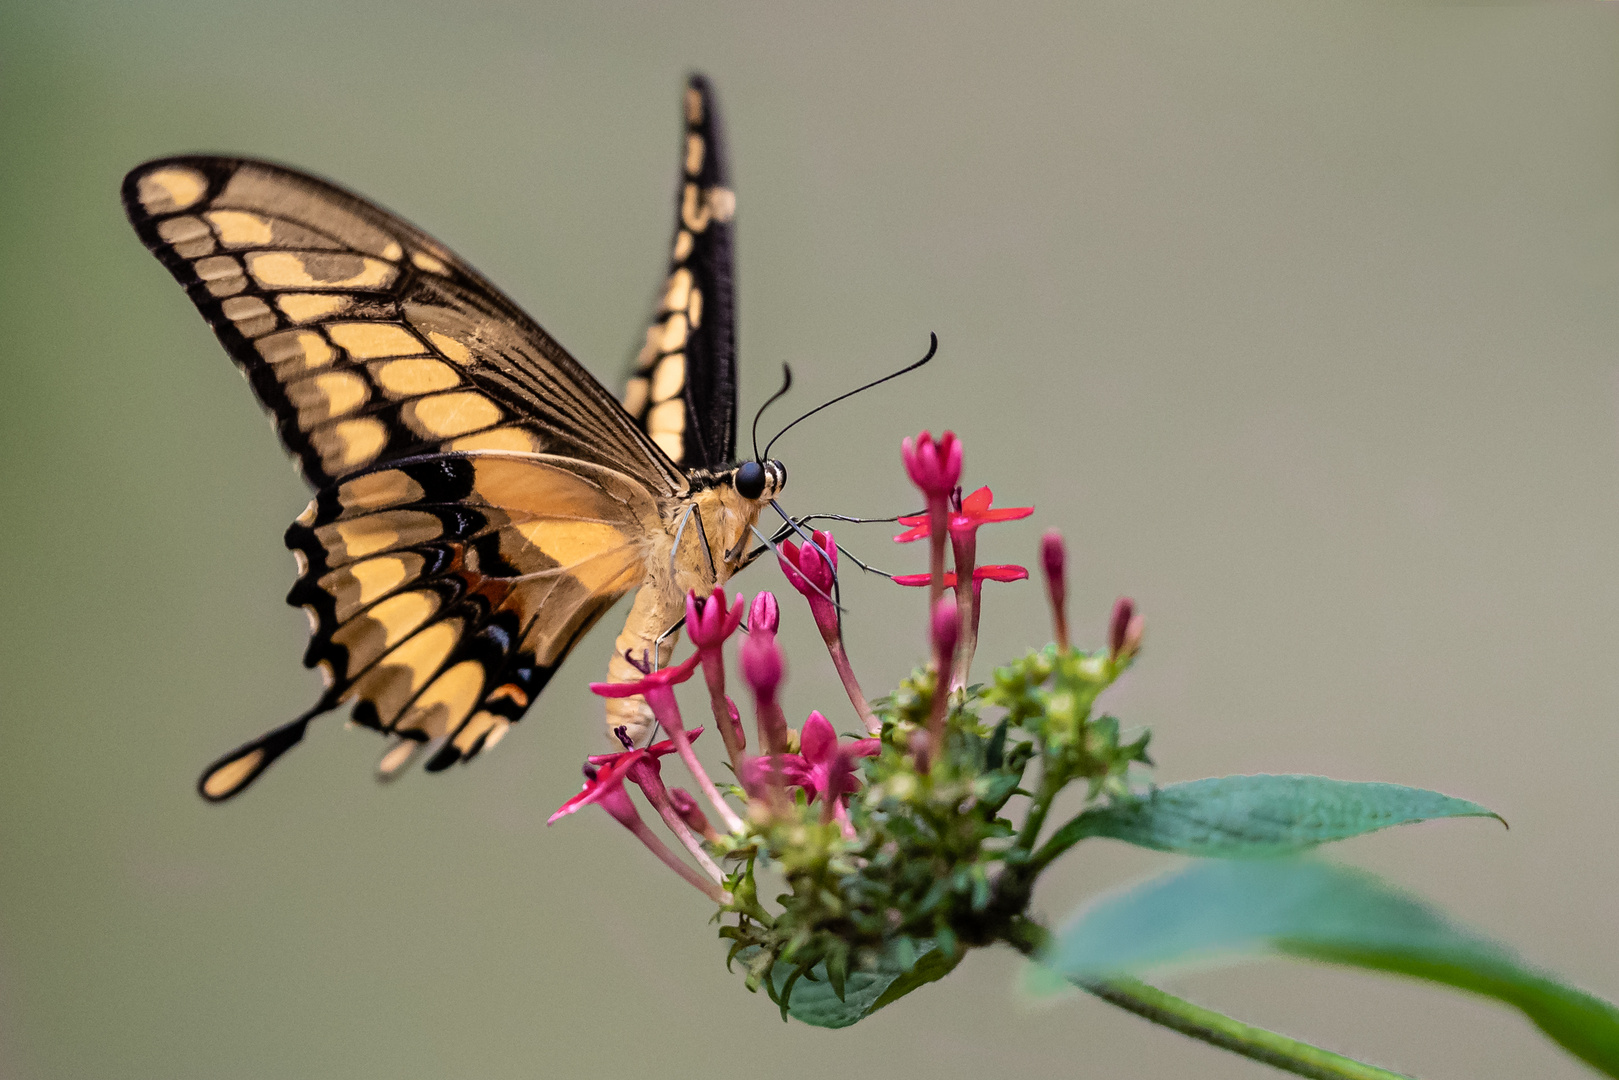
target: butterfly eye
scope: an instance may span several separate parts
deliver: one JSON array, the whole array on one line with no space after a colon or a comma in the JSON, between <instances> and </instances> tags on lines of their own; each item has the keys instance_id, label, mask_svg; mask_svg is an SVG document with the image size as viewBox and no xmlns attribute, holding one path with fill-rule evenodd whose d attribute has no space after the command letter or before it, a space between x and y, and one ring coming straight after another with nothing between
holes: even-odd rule
<instances>
[{"instance_id":1,"label":"butterfly eye","mask_svg":"<svg viewBox=\"0 0 1619 1080\"><path fill-rule=\"evenodd\" d=\"M767 482L764 467L754 460L741 465L735 474L734 483L735 490L743 497L749 499L758 499L763 493Z\"/></svg>"}]
</instances>

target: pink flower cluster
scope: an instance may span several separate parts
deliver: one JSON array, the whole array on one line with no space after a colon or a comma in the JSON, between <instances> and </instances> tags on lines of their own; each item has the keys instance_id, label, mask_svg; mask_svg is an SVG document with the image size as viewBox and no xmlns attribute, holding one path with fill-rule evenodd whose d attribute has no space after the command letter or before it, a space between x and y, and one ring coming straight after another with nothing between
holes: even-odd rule
<instances>
[{"instance_id":1,"label":"pink flower cluster","mask_svg":"<svg viewBox=\"0 0 1619 1080\"><path fill-rule=\"evenodd\" d=\"M659 670L628 656L644 673L636 682L591 684L593 692L606 697L643 696L668 738L643 748L631 745L624 728L617 733L624 746L620 752L592 756L585 768L585 786L550 818L553 822L587 805L599 805L684 878L723 905L733 901L710 847L747 834L744 812L757 826L791 811L801 791L804 805L819 806L819 818L854 835L846 805L860 785L857 760L880 753L881 724L861 689L844 646L838 598L838 544L830 531L816 530L807 536L794 525L799 537L777 547L778 563L789 584L805 598L866 737L840 740L831 721L817 710L794 732L779 699L787 665L776 635L781 611L771 592L757 593L750 605L717 587L709 597L687 596L685 626L695 651L681 663ZM976 642L982 583L1027 579L1028 570L1016 565L976 565L976 533L982 525L1028 517L1032 507L995 508L989 487L961 496L962 446L952 432L936 440L925 431L901 447L906 471L926 499L926 513L896 519L908 528L896 541L929 540L931 572L893 578L902 585L930 586L930 634L937 680L928 730L913 747L918 769L925 772L940 741L950 692L964 685ZM691 679L701 667L712 713L745 806L740 814L709 776L691 747L702 728L686 728L674 687ZM741 672L752 694L757 751L750 752L739 708L726 692L725 645L740 631L746 632L738 650ZM664 785L660 761L672 753L679 756L722 829L712 824L693 793ZM626 785L636 786L697 866L682 859L644 824ZM1049 537L1041 552L1059 615L1059 636L1067 640L1060 613L1062 543ZM1116 654L1139 642L1139 621L1123 600L1112 634ZM953 569L945 569L946 540L953 555Z\"/></svg>"},{"instance_id":2,"label":"pink flower cluster","mask_svg":"<svg viewBox=\"0 0 1619 1080\"><path fill-rule=\"evenodd\" d=\"M945 432L937 441L925 430L914 440L906 438L901 446L907 472L926 500L926 512L897 519L909 529L894 538L899 544L928 539L930 548L930 571L925 574L895 575L893 581L906 586L929 586L932 632L937 680L928 738L932 747L941 739L948 691L964 688L976 648L982 588L984 581L1009 582L1028 578L1027 568L1011 564L976 566L977 531L982 525L1021 519L1033 514L1033 507L994 508L991 488L984 486L963 497L959 483L963 465L962 447L954 432ZM918 759L925 769L930 747L917 746ZM948 540L955 568L945 569L945 547Z\"/></svg>"},{"instance_id":3,"label":"pink flower cluster","mask_svg":"<svg viewBox=\"0 0 1619 1080\"><path fill-rule=\"evenodd\" d=\"M551 823L588 805L600 805L675 871L720 904L730 903L724 875L706 846L724 839L691 793L664 785L659 759L677 753L726 831L736 836L746 831L742 817L711 779L691 747L702 728L686 729L674 688L703 670L716 725L754 821L763 821L790 808L793 788L803 790L807 804L820 804L822 821L839 821L850 832L846 801L860 786L854 762L879 751L877 738L840 741L831 723L819 711L812 713L797 732L790 730L778 696L787 668L776 634L780 615L775 596L761 591L749 606L739 594L732 602L721 588L706 597L688 594L685 626L696 651L681 663L656 671L644 666L644 677L630 683L592 683L592 691L603 697L643 696L669 739L644 747L634 747L620 728L623 751L590 757L585 768L585 786L550 818ZM811 600L811 609L847 675L846 683L858 693L838 632L835 606L829 601L837 548L829 533L817 533L813 544L784 546L780 561L791 582ZM751 755L739 708L726 692L724 646L745 624L746 633L739 650L740 666L753 698L759 752ZM696 868L678 856L644 823L626 785L635 785L697 864ZM869 706L861 695L857 705L869 716Z\"/></svg>"}]
</instances>

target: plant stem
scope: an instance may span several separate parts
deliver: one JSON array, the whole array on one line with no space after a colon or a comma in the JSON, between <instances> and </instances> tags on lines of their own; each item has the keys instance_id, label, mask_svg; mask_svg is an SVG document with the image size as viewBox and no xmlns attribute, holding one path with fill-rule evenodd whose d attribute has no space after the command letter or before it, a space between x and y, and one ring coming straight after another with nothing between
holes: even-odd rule
<instances>
[{"instance_id":1,"label":"plant stem","mask_svg":"<svg viewBox=\"0 0 1619 1080\"><path fill-rule=\"evenodd\" d=\"M881 723L872 710L854 673L841 637L834 625L832 633L823 632L823 638L840 679L851 702L869 735L878 737L881 733Z\"/></svg>"},{"instance_id":2,"label":"plant stem","mask_svg":"<svg viewBox=\"0 0 1619 1080\"><path fill-rule=\"evenodd\" d=\"M1015 846L1032 852L1055 795L1062 785L1052 783L1053 777L1049 759L1042 762L1041 784L1031 802L1023 823L1015 841Z\"/></svg>"},{"instance_id":3,"label":"plant stem","mask_svg":"<svg viewBox=\"0 0 1619 1080\"><path fill-rule=\"evenodd\" d=\"M1278 1033L1243 1023L1126 976L1101 980L1072 979L1075 984L1103 1000L1157 1024L1290 1073L1319 1080L1411 1080L1406 1076L1352 1059Z\"/></svg>"},{"instance_id":4,"label":"plant stem","mask_svg":"<svg viewBox=\"0 0 1619 1080\"><path fill-rule=\"evenodd\" d=\"M1262 1028L1248 1025L1127 976L1096 978L1065 976L1070 982L1109 1003L1159 1025L1287 1072L1317 1080L1412 1080L1407 1075L1386 1070ZM1003 939L1034 961L1050 947L1051 935L1044 927L1026 918L1017 918L1007 930Z\"/></svg>"}]
</instances>

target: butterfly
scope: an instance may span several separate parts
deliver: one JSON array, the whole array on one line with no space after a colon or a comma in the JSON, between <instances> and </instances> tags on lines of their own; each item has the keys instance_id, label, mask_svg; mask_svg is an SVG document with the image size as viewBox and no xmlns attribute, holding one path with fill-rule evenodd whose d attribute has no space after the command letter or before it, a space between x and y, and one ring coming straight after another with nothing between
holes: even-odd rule
<instances>
[{"instance_id":1,"label":"butterfly","mask_svg":"<svg viewBox=\"0 0 1619 1080\"><path fill-rule=\"evenodd\" d=\"M519 720L577 642L623 595L637 593L608 669L611 682L639 678L632 657L667 663L688 589L706 595L745 563L758 516L785 487L787 470L776 460L733 461L737 413L733 272L733 197L714 92L702 76L686 83L675 236L668 274L621 403L493 284L434 239L373 203L317 178L264 161L214 156L169 157L139 165L123 180L122 201L137 234L180 283L247 379L316 495L285 533L299 573L287 601L309 613L312 636L303 662L322 675L326 689L308 711L229 752L204 770L197 789L210 802L234 797L303 737L313 718L347 705L355 722L390 737L378 774L391 777L424 749L428 771L439 771L491 747ZM608 699L608 726L638 740L654 720L643 699Z\"/></svg>"}]
</instances>

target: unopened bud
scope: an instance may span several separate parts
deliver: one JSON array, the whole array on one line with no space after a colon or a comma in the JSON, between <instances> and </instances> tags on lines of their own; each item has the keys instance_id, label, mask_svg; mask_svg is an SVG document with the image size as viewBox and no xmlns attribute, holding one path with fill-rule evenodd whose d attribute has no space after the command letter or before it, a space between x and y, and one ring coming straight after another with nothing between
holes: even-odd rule
<instances>
[{"instance_id":1,"label":"unopened bud","mask_svg":"<svg viewBox=\"0 0 1619 1080\"><path fill-rule=\"evenodd\" d=\"M1040 548L1041 560L1048 591L1048 598L1053 615L1056 642L1060 651L1067 652L1069 641L1066 613L1066 547L1061 533L1052 529L1042 536Z\"/></svg>"},{"instance_id":2,"label":"unopened bud","mask_svg":"<svg viewBox=\"0 0 1619 1080\"><path fill-rule=\"evenodd\" d=\"M766 632L775 634L779 625L779 608L775 597L769 591L761 591L754 599L750 608L748 629L750 633Z\"/></svg>"},{"instance_id":3,"label":"unopened bud","mask_svg":"<svg viewBox=\"0 0 1619 1080\"><path fill-rule=\"evenodd\" d=\"M740 645L739 654L743 675L759 698L773 701L785 674L785 663L783 653L773 633L753 633Z\"/></svg>"},{"instance_id":4,"label":"unopened bud","mask_svg":"<svg viewBox=\"0 0 1619 1080\"><path fill-rule=\"evenodd\" d=\"M957 486L962 469L962 452L960 443L953 432L946 431L936 442L930 432L924 431L914 440L908 437L902 439L902 459L907 472L913 483L929 498L945 499Z\"/></svg>"},{"instance_id":5,"label":"unopened bud","mask_svg":"<svg viewBox=\"0 0 1619 1080\"><path fill-rule=\"evenodd\" d=\"M728 745L732 740L739 750L746 748L746 738L745 731L741 722L739 709L733 700L727 696L725 700L728 716L728 727L733 739L728 741Z\"/></svg>"},{"instance_id":6,"label":"unopened bud","mask_svg":"<svg viewBox=\"0 0 1619 1080\"><path fill-rule=\"evenodd\" d=\"M1144 630L1144 618L1135 611L1133 603L1129 598L1120 598L1116 603L1110 624L1109 643L1111 653L1117 659L1127 659L1139 651Z\"/></svg>"},{"instance_id":7,"label":"unopened bud","mask_svg":"<svg viewBox=\"0 0 1619 1080\"><path fill-rule=\"evenodd\" d=\"M717 839L717 834L703 813L694 797L684 789L674 788L668 792L669 803L683 822L694 832L709 839Z\"/></svg>"}]
</instances>

